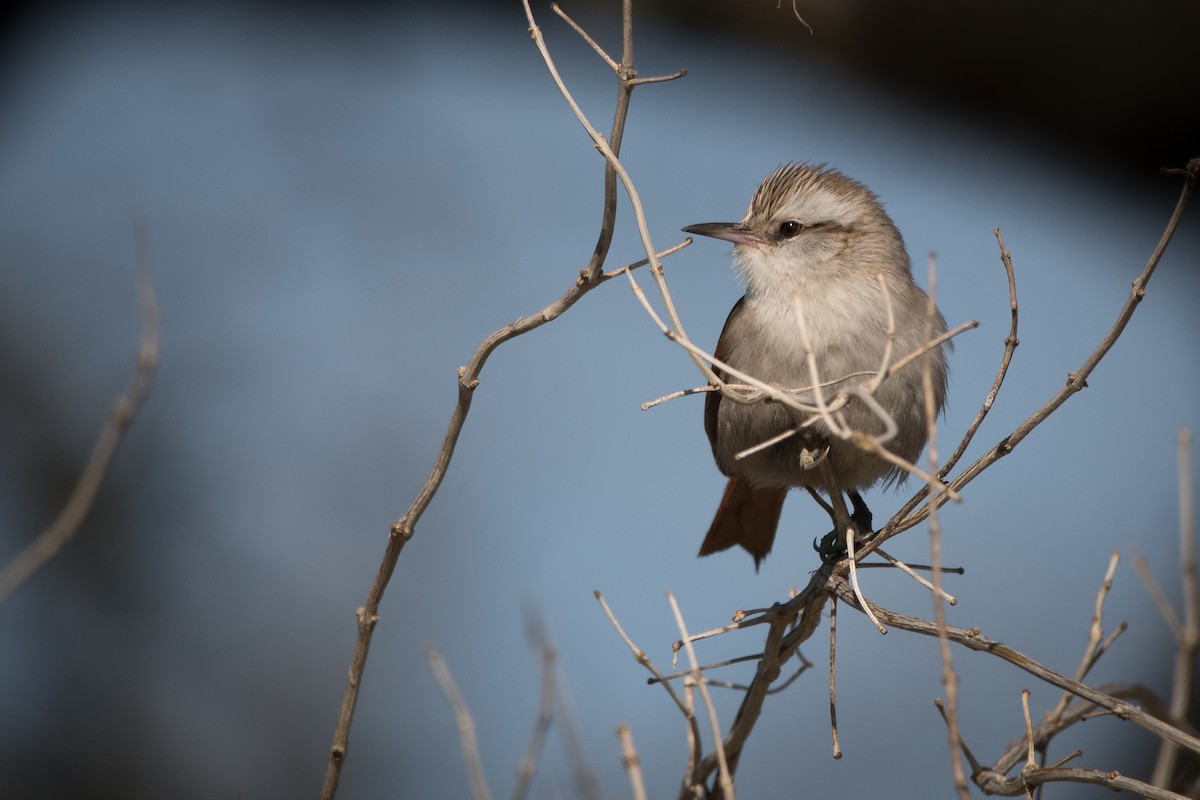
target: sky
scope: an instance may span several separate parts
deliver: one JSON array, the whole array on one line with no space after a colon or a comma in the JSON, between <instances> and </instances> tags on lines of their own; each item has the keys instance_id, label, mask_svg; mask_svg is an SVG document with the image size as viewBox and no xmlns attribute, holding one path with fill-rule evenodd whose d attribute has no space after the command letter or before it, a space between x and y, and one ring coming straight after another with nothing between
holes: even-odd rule
<instances>
[{"instance_id":1,"label":"sky","mask_svg":"<svg viewBox=\"0 0 1200 800\"><path fill-rule=\"evenodd\" d=\"M0 85L0 460L0 560L9 558L53 518L132 366L139 324L134 283L133 221L146 218L162 318L161 362L151 395L118 454L96 509L65 551L0 607L0 781L18 797L263 797L317 794L362 605L393 521L401 517L429 473L456 398L456 372L488 333L557 299L591 255L600 222L602 163L548 77L516 5L460 17L448 7L355 14L251 12L227 8L86 10L31 26ZM629 797L615 727L630 724L653 797L674 793L685 762L684 724L607 623L592 594L601 590L633 640L665 669L678 634L665 595L673 591L692 630L722 626L736 610L768 606L807 582L828 519L802 495L788 499L775 551L757 574L744 552L694 557L722 491L694 396L643 411L640 404L704 381L683 352L659 334L624 281L609 281L552 324L500 347L487 363L449 473L401 558L380 612L339 797L469 795L452 714L424 659L436 643L470 704L492 793L507 795L536 718L540 666L525 631L531 614L545 623L584 748L605 797ZM968 427L991 385L1009 327L1008 291L993 232L999 226L1017 269L1021 343L994 409L962 462L968 465L1047 401L1104 337L1160 234L1181 188L1178 178L1133 173L1003 119L975 121L858 82L851 76L719 33L682 35L662 15L635 33L641 75L688 70L686 79L636 90L621 156L640 193L656 249L680 243L684 224L740 218L758 181L782 162L825 162L872 186L904 234L920 283L936 250L938 302L949 323L980 322L956 341L942 452ZM1129 565L1137 552L1178 601L1177 431L1200 426L1197 294L1200 224L1192 207L1127 331L1078 394L943 512L944 559L967 570L947 583L960 602L949 615L1061 671L1074 672L1111 550L1122 553L1105 622L1131 624L1093 673L1092 683L1133 680L1169 687L1170 635ZM949 792L937 643L842 614L839 629L839 762L830 758L825 629L802 649L817 666L769 704L743 758L738 783L747 797L792 797L801 792ZM1053 706L1059 694L989 657L958 651L963 736L985 762L1023 731L1019 690L1031 687L1034 714ZM666 262L671 291L691 338L710 347L740 291L724 243L701 240ZM615 92L609 72L571 31L541 8L539 19L567 84L597 127L608 128ZM1055 743L1058 756L1083 746L1082 767L1144 771L1143 737L1107 718ZM905 613L931 615L929 595L904 576L872 569L863 588L872 601ZM534 796L575 796L569 754L552 736ZM610 268L644 256L622 198ZM704 661L753 652L761 643L745 632L702 644ZM928 560L928 529L919 526L888 549L903 560ZM615 12L580 19L606 47L618 46ZM905 493L868 493L877 520L903 505ZM739 698L725 691L716 708L727 724Z\"/></svg>"}]
</instances>

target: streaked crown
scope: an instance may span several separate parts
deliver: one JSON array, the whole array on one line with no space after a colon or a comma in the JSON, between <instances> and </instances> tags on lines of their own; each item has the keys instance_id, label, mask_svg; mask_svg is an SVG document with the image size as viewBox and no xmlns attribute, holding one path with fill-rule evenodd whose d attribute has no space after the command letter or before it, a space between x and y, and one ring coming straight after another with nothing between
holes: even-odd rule
<instances>
[{"instance_id":1,"label":"streaked crown","mask_svg":"<svg viewBox=\"0 0 1200 800\"><path fill-rule=\"evenodd\" d=\"M876 195L864 185L823 164L814 165L790 163L780 167L766 177L753 196L743 224L754 229L766 221L786 217L810 225L822 223L849 224L872 212L883 213Z\"/></svg>"}]
</instances>

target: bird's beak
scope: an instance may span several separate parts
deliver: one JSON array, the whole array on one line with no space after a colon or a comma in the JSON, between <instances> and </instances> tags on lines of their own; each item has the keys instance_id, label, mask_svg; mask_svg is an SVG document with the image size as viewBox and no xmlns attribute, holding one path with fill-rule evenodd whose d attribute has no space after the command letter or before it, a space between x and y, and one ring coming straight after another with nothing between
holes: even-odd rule
<instances>
[{"instance_id":1,"label":"bird's beak","mask_svg":"<svg viewBox=\"0 0 1200 800\"><path fill-rule=\"evenodd\" d=\"M682 228L682 232L710 237L732 242L736 245L746 245L755 246L763 244L763 240L739 223L717 222L692 225Z\"/></svg>"}]
</instances>

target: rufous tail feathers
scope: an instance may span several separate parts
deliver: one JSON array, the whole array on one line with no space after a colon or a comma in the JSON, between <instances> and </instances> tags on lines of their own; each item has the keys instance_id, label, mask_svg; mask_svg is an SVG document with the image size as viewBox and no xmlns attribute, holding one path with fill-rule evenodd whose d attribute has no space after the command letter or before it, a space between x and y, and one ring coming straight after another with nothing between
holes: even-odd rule
<instances>
[{"instance_id":1,"label":"rufous tail feathers","mask_svg":"<svg viewBox=\"0 0 1200 800\"><path fill-rule=\"evenodd\" d=\"M705 556L739 545L749 552L755 559L756 571L771 550L782 508L787 492L787 487L767 488L753 488L740 474L730 478L719 507L699 551L699 556Z\"/></svg>"}]
</instances>

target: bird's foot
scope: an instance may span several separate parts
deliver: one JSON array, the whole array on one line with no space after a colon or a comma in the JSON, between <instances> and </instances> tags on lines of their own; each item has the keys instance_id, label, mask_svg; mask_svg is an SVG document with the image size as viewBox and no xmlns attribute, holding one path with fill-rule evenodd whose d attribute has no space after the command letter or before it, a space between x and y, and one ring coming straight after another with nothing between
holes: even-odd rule
<instances>
[{"instance_id":1,"label":"bird's foot","mask_svg":"<svg viewBox=\"0 0 1200 800\"><path fill-rule=\"evenodd\" d=\"M868 543L874 536L873 517L870 511L857 493L853 491L850 495L854 511L849 517L854 531L856 550L859 545ZM814 539L813 546L823 563L828 564L837 562L846 557L848 553L844 536L836 529L822 537L819 544Z\"/></svg>"}]
</instances>

